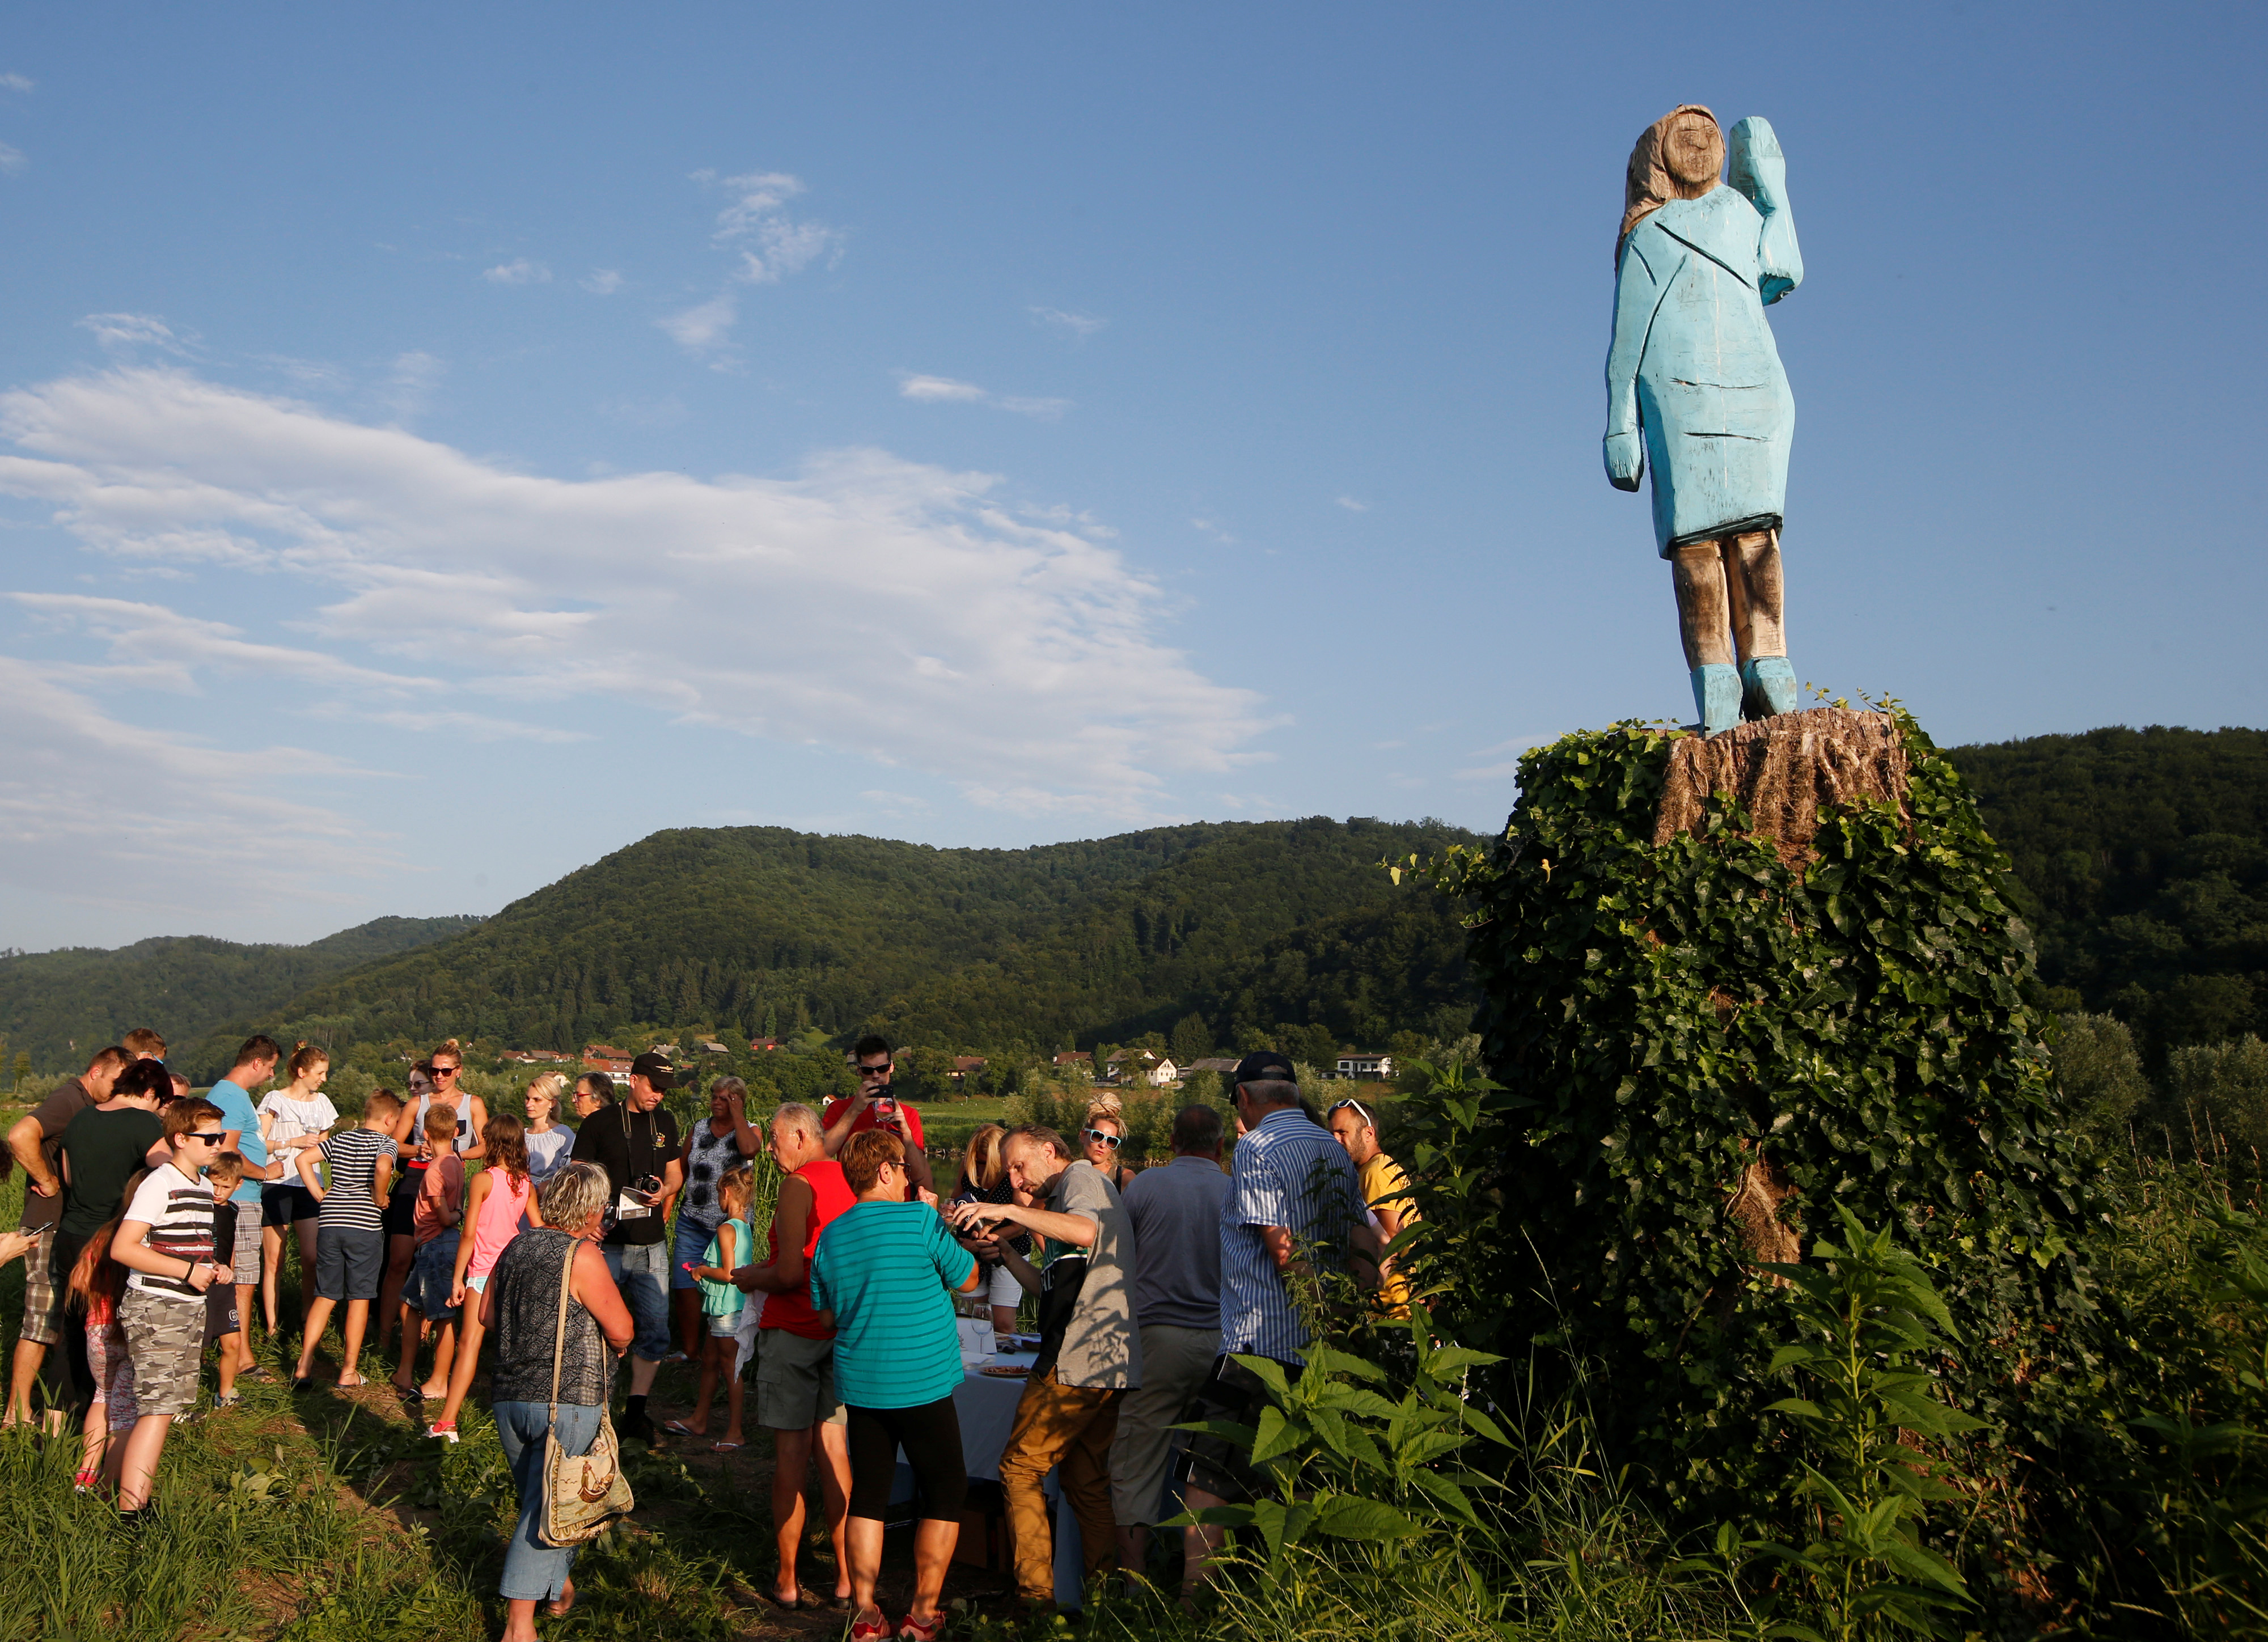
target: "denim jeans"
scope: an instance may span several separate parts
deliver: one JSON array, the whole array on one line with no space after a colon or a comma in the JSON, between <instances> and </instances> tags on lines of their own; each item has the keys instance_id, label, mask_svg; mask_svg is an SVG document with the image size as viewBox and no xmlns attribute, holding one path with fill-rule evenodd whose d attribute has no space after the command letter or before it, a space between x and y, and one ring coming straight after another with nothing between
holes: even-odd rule
<instances>
[{"instance_id":1,"label":"denim jeans","mask_svg":"<svg viewBox=\"0 0 2268 1642\"><path fill-rule=\"evenodd\" d=\"M657 1363L669 1351L669 1298L666 1277L671 1251L666 1241L641 1245L604 1245L603 1252L608 1266L634 1322L633 1355Z\"/></svg>"},{"instance_id":2,"label":"denim jeans","mask_svg":"<svg viewBox=\"0 0 2268 1642\"><path fill-rule=\"evenodd\" d=\"M551 1429L549 1403L507 1401L495 1403L492 1411L499 1438L519 1492L519 1515L506 1551L498 1592L504 1600L549 1600L563 1594L578 1547L553 1548L541 1539L547 1434ZM595 1437L603 1409L563 1403L558 1406L557 1435L570 1455L585 1454Z\"/></svg>"}]
</instances>

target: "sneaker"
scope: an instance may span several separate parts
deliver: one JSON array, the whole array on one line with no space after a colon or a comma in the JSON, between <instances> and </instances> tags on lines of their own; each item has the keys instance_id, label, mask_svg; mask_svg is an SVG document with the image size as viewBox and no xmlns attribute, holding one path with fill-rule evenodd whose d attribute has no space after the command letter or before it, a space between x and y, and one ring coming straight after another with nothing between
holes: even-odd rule
<instances>
[{"instance_id":1,"label":"sneaker","mask_svg":"<svg viewBox=\"0 0 2268 1642\"><path fill-rule=\"evenodd\" d=\"M99 1481L99 1471L89 1469L81 1469L76 1472L73 1482L74 1494L85 1496L92 1492Z\"/></svg>"},{"instance_id":2,"label":"sneaker","mask_svg":"<svg viewBox=\"0 0 2268 1642\"><path fill-rule=\"evenodd\" d=\"M850 1631L850 1642L889 1642L893 1636L886 1616L877 1608L874 1623L870 1624L854 1614Z\"/></svg>"},{"instance_id":3,"label":"sneaker","mask_svg":"<svg viewBox=\"0 0 2268 1642\"><path fill-rule=\"evenodd\" d=\"M243 1401L241 1393L232 1393L225 1395L216 1395L212 1403L212 1410L216 1412L226 1410L238 1407Z\"/></svg>"},{"instance_id":4,"label":"sneaker","mask_svg":"<svg viewBox=\"0 0 2268 1642\"><path fill-rule=\"evenodd\" d=\"M429 1437L441 1440L449 1444L457 1444L460 1440L456 1421L433 1423L428 1428L426 1433Z\"/></svg>"},{"instance_id":5,"label":"sneaker","mask_svg":"<svg viewBox=\"0 0 2268 1642\"><path fill-rule=\"evenodd\" d=\"M930 1623L918 1622L909 1613L900 1621L896 1634L901 1642L909 1638L914 1642L936 1642L946 1623L946 1614L941 1606Z\"/></svg>"}]
</instances>

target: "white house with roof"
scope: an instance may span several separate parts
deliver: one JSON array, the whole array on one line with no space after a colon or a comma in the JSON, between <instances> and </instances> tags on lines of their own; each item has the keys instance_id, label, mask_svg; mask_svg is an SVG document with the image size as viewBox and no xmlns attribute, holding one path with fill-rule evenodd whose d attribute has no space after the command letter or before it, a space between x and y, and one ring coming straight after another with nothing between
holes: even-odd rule
<instances>
[{"instance_id":1,"label":"white house with roof","mask_svg":"<svg viewBox=\"0 0 2268 1642\"><path fill-rule=\"evenodd\" d=\"M1387 1080L1395 1076L1391 1055L1350 1052L1340 1056L1336 1062L1336 1076L1344 1079L1370 1081Z\"/></svg>"}]
</instances>

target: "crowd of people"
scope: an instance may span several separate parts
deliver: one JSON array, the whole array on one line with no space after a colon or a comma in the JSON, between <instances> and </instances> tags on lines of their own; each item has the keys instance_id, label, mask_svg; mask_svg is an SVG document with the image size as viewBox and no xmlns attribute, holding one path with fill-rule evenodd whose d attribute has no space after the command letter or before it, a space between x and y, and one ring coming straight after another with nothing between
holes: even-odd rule
<instances>
[{"instance_id":1,"label":"crowd of people","mask_svg":"<svg viewBox=\"0 0 2268 1642\"><path fill-rule=\"evenodd\" d=\"M754 1364L754 1421L772 1437L777 1604L848 1609L853 1642L934 1638L969 1488L956 1396L967 1375L961 1307L1005 1337L1029 1314L1037 1343L996 1469L1019 1603L1052 1612L1056 1588L1049 1476L1078 1524L1086 1574L1145 1566L1153 1528L1180 1510L1247 1501L1258 1484L1238 1447L1175 1430L1188 1421L1254 1425L1268 1389L1238 1356L1267 1358L1296 1380L1314 1316L1303 1278L1336 1270L1359 1278L1377 1308L1406 1314L1407 1288L1386 1248L1415 1215L1406 1177L1380 1147L1375 1111L1354 1098L1315 1112L1283 1055L1247 1055L1233 1075L1233 1151L1215 1108L1189 1104L1174 1117L1169 1164L1133 1167L1116 1103L1098 1101L1073 1138L1041 1125L979 1128L941 1187L925 1153L919 1112L892 1097L893 1049L874 1036L854 1045L855 1092L817 1109L792 1101L755 1122L740 1079L720 1077L688 1133L664 1104L676 1076L664 1055L637 1056L620 1093L603 1074L534 1079L516 1116L467 1092L454 1039L414 1067L405 1093L378 1090L348 1123L323 1094L328 1057L254 1035L202 1098L165 1067L163 1039L144 1030L101 1052L8 1132L8 1150L29 1179L22 1230L0 1240L0 1258L26 1258L26 1294L4 1421L80 1425L79 1490L107 1493L129 1521L147 1514L167 1432L199 1409L203 1365L216 1362L212 1410L234 1406L238 1379L267 1372L251 1347L256 1322L276 1335L283 1252L297 1241L304 1308L294 1386L312 1387L327 1331L338 1329L337 1385L360 1387L363 1346L395 1350L392 1388L448 1443L487 1352L490 1405L523 1506L501 1576L511 1642L573 1603L573 1551L541 1536L545 1448L584 1455L614 1400L616 1363L629 1359L618 1433L652 1444L698 1440L725 1454L746 1446L744 1370ZM885 1523L913 1516L914 1591L894 1624L876 1598ZM806 1590L799 1565L812 1469L835 1557L832 1592ZM648 1407L658 1371L673 1359L698 1365L688 1411L658 1424ZM1220 1530L1183 1531L1184 1596L1204 1579ZM768 1152L780 1175L769 1225L750 1219L756 1159ZM895 1498L901 1452L917 1479L911 1504Z\"/></svg>"}]
</instances>

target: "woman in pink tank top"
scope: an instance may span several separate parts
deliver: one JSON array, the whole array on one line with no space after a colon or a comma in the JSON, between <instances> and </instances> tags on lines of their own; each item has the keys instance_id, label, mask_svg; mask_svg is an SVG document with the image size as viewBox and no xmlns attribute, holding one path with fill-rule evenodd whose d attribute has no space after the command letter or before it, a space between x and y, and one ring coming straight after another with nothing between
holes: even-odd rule
<instances>
[{"instance_id":1,"label":"woman in pink tank top","mask_svg":"<svg viewBox=\"0 0 2268 1642\"><path fill-rule=\"evenodd\" d=\"M499 1255L521 1228L523 1215L531 1226L543 1224L531 1189L523 1122L507 1113L490 1117L483 1131L487 1165L468 1186L463 1216L470 1233L460 1239L454 1266L451 1304L459 1309L459 1344L441 1416L429 1426L429 1434L453 1443L457 1440L456 1417L475 1375L482 1331L479 1320L479 1297Z\"/></svg>"}]
</instances>

